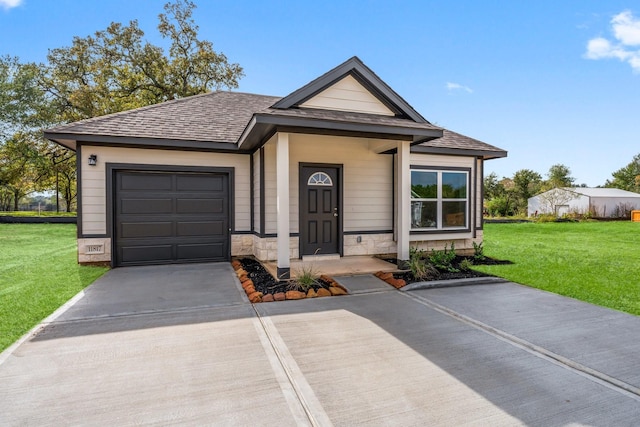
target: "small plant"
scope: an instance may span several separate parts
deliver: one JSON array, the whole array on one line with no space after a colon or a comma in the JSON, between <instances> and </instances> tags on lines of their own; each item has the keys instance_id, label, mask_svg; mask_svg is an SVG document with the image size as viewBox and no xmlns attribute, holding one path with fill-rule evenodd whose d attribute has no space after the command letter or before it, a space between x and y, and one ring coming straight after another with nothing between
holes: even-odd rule
<instances>
[{"instance_id":1,"label":"small plant","mask_svg":"<svg viewBox=\"0 0 640 427\"><path fill-rule=\"evenodd\" d=\"M443 251L437 251L432 249L431 253L429 256L429 260L434 267L440 270L452 272L459 272L459 270L453 266L453 262L456 256L454 244L452 241L450 250L448 250L446 244Z\"/></svg>"},{"instance_id":2,"label":"small plant","mask_svg":"<svg viewBox=\"0 0 640 427\"><path fill-rule=\"evenodd\" d=\"M423 250L417 249L412 247L410 250L410 258L408 263L408 267L412 274L415 278L420 280L429 278L437 275L438 273L436 269L429 263L425 260L425 254Z\"/></svg>"},{"instance_id":3,"label":"small plant","mask_svg":"<svg viewBox=\"0 0 640 427\"><path fill-rule=\"evenodd\" d=\"M320 284L318 280L319 276L315 270L311 267L305 267L303 266L300 270L296 272L295 279L291 280L288 286L288 290L293 290L306 292L315 286L319 286Z\"/></svg>"},{"instance_id":4,"label":"small plant","mask_svg":"<svg viewBox=\"0 0 640 427\"><path fill-rule=\"evenodd\" d=\"M473 260L478 261L483 261L487 258L484 254L483 242L482 242L478 244L476 242L472 242L474 250Z\"/></svg>"},{"instance_id":5,"label":"small plant","mask_svg":"<svg viewBox=\"0 0 640 427\"><path fill-rule=\"evenodd\" d=\"M466 258L462 260L459 265L461 270L464 271L469 271L474 264L472 260L468 258Z\"/></svg>"}]
</instances>

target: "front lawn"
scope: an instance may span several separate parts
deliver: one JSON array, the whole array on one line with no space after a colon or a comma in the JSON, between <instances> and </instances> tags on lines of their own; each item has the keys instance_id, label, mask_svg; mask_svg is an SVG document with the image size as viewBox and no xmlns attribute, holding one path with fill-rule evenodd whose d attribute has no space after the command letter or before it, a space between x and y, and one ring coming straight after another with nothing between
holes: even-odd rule
<instances>
[{"instance_id":1,"label":"front lawn","mask_svg":"<svg viewBox=\"0 0 640 427\"><path fill-rule=\"evenodd\" d=\"M0 352L6 348L72 297L91 283L105 272L108 268L83 266L77 265L76 236L76 224L0 224Z\"/></svg>"},{"instance_id":2,"label":"front lawn","mask_svg":"<svg viewBox=\"0 0 640 427\"><path fill-rule=\"evenodd\" d=\"M485 240L484 246L486 255L497 259L513 261L513 264L501 265L474 266L477 270L502 277L512 281L625 312L640 315L640 223L624 222L536 223L485 224L484 232Z\"/></svg>"}]
</instances>

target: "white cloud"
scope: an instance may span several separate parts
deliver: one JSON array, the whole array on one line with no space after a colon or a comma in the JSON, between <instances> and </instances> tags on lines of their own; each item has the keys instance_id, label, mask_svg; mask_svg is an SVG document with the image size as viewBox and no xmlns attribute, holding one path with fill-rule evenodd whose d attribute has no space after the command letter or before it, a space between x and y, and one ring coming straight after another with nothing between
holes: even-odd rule
<instances>
[{"instance_id":1,"label":"white cloud","mask_svg":"<svg viewBox=\"0 0 640 427\"><path fill-rule=\"evenodd\" d=\"M473 93L472 89L466 86L457 83L447 82L446 84L446 88L450 91L454 91L461 90L465 91L468 93Z\"/></svg>"},{"instance_id":2,"label":"white cloud","mask_svg":"<svg viewBox=\"0 0 640 427\"><path fill-rule=\"evenodd\" d=\"M615 58L629 63L634 72L640 73L640 40L640 19L636 19L630 11L623 11L612 18L610 22L615 42L602 37L597 37L588 41L586 54L584 54L585 58L594 60L610 58Z\"/></svg>"},{"instance_id":3,"label":"white cloud","mask_svg":"<svg viewBox=\"0 0 640 427\"><path fill-rule=\"evenodd\" d=\"M613 29L614 35L622 44L629 46L635 46L640 45L640 19L635 19L630 11L625 11L613 17L611 21Z\"/></svg>"},{"instance_id":4,"label":"white cloud","mask_svg":"<svg viewBox=\"0 0 640 427\"><path fill-rule=\"evenodd\" d=\"M19 6L22 2L24 0L0 0L0 7L1 7L6 10Z\"/></svg>"}]
</instances>

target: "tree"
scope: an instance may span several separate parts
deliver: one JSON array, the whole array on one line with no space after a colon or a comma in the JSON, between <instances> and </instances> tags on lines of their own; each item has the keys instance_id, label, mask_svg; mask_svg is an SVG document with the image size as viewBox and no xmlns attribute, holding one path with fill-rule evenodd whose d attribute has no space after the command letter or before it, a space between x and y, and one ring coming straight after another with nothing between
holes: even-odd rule
<instances>
[{"instance_id":1,"label":"tree","mask_svg":"<svg viewBox=\"0 0 640 427\"><path fill-rule=\"evenodd\" d=\"M0 60L0 144L17 132L35 129L52 123L46 119L50 117L46 107L47 103L45 94L38 86L38 69L32 64L21 64L17 57L2 56Z\"/></svg>"},{"instance_id":2,"label":"tree","mask_svg":"<svg viewBox=\"0 0 640 427\"><path fill-rule=\"evenodd\" d=\"M605 187L618 188L629 191L640 193L640 154L636 154L633 158L631 162L622 168L612 173L613 179L605 182Z\"/></svg>"},{"instance_id":3,"label":"tree","mask_svg":"<svg viewBox=\"0 0 640 427\"><path fill-rule=\"evenodd\" d=\"M17 208L19 198L35 189L59 189L68 211L72 208L76 195L75 157L73 153L41 137L42 129L59 124L121 111L206 92L216 89L237 87L244 70L237 64L230 63L225 55L214 51L212 42L198 39L198 27L191 16L196 5L190 0L179 0L164 6L164 12L159 15L158 29L162 37L170 41L169 51L144 41L144 34L135 20L126 25L113 22L104 30L83 38L74 37L71 46L49 50L46 64L22 63L16 57L0 56L0 204ZM11 204L5 203L10 196Z\"/></svg>"},{"instance_id":4,"label":"tree","mask_svg":"<svg viewBox=\"0 0 640 427\"><path fill-rule=\"evenodd\" d=\"M575 180L576 179L570 176L571 172L570 168L562 164L553 164L550 168L547 174L548 178L545 183L544 187L550 189L554 188L571 187L574 185Z\"/></svg>"},{"instance_id":5,"label":"tree","mask_svg":"<svg viewBox=\"0 0 640 427\"><path fill-rule=\"evenodd\" d=\"M143 41L144 34L135 19L127 25L112 22L104 31L98 31L92 36L74 38L71 46L49 50L47 65L41 65L40 86L49 96L61 123L112 113L223 88L236 88L243 72L239 64L229 63L225 55L214 51L212 42L198 39L198 27L192 19L192 14L195 4L188 0L179 0L165 5L165 13L159 15L158 29L162 37L171 40L168 56L162 48Z\"/></svg>"},{"instance_id":6,"label":"tree","mask_svg":"<svg viewBox=\"0 0 640 427\"><path fill-rule=\"evenodd\" d=\"M496 172L492 172L488 175L483 178L484 194L484 199L489 200L503 195L506 191L504 186L498 179Z\"/></svg>"},{"instance_id":7,"label":"tree","mask_svg":"<svg viewBox=\"0 0 640 427\"><path fill-rule=\"evenodd\" d=\"M7 208L18 210L19 202L22 197L32 192L46 189L48 173L45 166L46 161L41 155L34 142L35 134L24 132L18 132L0 146L0 186L3 190L4 198L11 196L12 202Z\"/></svg>"},{"instance_id":8,"label":"tree","mask_svg":"<svg viewBox=\"0 0 640 427\"><path fill-rule=\"evenodd\" d=\"M534 171L527 169L522 169L515 172L512 180L513 182L513 187L511 191L514 197L517 211L521 213L527 210L528 199L540 191L542 182L542 178L540 174Z\"/></svg>"}]
</instances>

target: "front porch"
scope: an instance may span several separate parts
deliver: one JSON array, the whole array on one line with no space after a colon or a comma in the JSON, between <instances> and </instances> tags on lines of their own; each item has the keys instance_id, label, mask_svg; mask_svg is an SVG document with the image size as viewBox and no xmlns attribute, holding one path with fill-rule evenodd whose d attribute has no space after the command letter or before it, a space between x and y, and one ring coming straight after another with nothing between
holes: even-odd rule
<instances>
[{"instance_id":1,"label":"front porch","mask_svg":"<svg viewBox=\"0 0 640 427\"><path fill-rule=\"evenodd\" d=\"M342 257L322 259L322 257L289 260L291 278L295 278L298 272L307 271L311 270L318 275L341 276L374 273L378 271L392 272L397 270L397 266L393 264L376 257L368 256L346 256ZM277 261L267 261L262 263L269 273L276 278L278 269Z\"/></svg>"},{"instance_id":2,"label":"front porch","mask_svg":"<svg viewBox=\"0 0 640 427\"><path fill-rule=\"evenodd\" d=\"M346 257L353 255L371 255L394 252L399 259L408 259L411 222L409 211L411 192L410 157L411 140L388 140L376 138L315 135L300 133L276 132L263 148L264 152L254 161L265 178L260 183L255 210L260 212L258 229L275 240L272 249L275 255L253 253L260 260L276 260L270 263L273 276L283 279L287 279L309 264L298 259L313 254L330 254ZM380 271L384 266L347 260L340 263L332 262L328 274L351 274ZM314 261L314 269L324 271L328 262ZM292 244L292 234L298 239L298 245Z\"/></svg>"}]
</instances>

